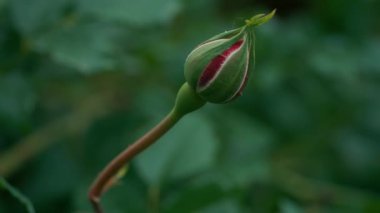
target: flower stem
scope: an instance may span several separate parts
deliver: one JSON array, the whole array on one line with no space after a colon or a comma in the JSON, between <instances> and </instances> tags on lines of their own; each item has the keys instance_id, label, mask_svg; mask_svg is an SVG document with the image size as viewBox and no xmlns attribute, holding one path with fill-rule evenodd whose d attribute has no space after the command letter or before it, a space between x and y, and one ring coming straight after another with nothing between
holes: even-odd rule
<instances>
[{"instance_id":1,"label":"flower stem","mask_svg":"<svg viewBox=\"0 0 380 213\"><path fill-rule=\"evenodd\" d=\"M129 161L156 141L175 125L184 115L197 109L198 109L206 103L198 97L190 86L186 82L178 92L175 105L172 111L158 124L152 129L118 155L100 172L90 188L88 196L96 213L103 213L102 209L100 205L100 199L102 194L105 193L112 183L116 175L122 168Z\"/></svg>"},{"instance_id":2,"label":"flower stem","mask_svg":"<svg viewBox=\"0 0 380 213\"><path fill-rule=\"evenodd\" d=\"M135 156L152 144L156 141L170 129L181 117L172 111L158 124L152 129L122 152L111 161L98 176L91 187L89 193L89 197L95 210L95 212L100 213L102 212L100 205L100 196L108 187L109 182L122 167L130 160Z\"/></svg>"}]
</instances>

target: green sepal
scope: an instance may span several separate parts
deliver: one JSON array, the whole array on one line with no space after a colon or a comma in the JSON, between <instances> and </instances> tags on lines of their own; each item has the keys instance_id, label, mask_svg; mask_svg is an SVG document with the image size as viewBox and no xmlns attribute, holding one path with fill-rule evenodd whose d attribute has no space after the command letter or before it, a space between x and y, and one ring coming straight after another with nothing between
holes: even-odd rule
<instances>
[{"instance_id":1,"label":"green sepal","mask_svg":"<svg viewBox=\"0 0 380 213\"><path fill-rule=\"evenodd\" d=\"M258 26L267 22L271 19L272 19L276 12L276 9L275 9L270 12L272 13L266 14L260 14L256 15L251 18L246 20L246 26Z\"/></svg>"},{"instance_id":2,"label":"green sepal","mask_svg":"<svg viewBox=\"0 0 380 213\"><path fill-rule=\"evenodd\" d=\"M209 42L204 43L193 50L189 55L186 60L184 69L185 75L186 80L193 89L196 89L199 78L201 74L205 68L215 57L223 52L240 39L241 39L245 32L246 28L242 26L237 33L237 34L232 37L227 39L222 37L227 35L231 35L236 32L229 31L222 33L207 40Z\"/></svg>"},{"instance_id":3,"label":"green sepal","mask_svg":"<svg viewBox=\"0 0 380 213\"><path fill-rule=\"evenodd\" d=\"M256 37L255 38L254 28L250 28L249 30L248 28L248 35L250 39L249 38L250 43L250 47L249 62L249 68L248 72L249 74L254 71L256 63L255 43Z\"/></svg>"},{"instance_id":4,"label":"green sepal","mask_svg":"<svg viewBox=\"0 0 380 213\"><path fill-rule=\"evenodd\" d=\"M184 83L177 93L177 99L176 97L175 105L172 112L174 116L182 117L186 114L196 110L202 107L202 106L207 102L202 99L199 96L188 84L189 83Z\"/></svg>"},{"instance_id":5,"label":"green sepal","mask_svg":"<svg viewBox=\"0 0 380 213\"><path fill-rule=\"evenodd\" d=\"M217 35L214 36L210 38L201 44L206 43L214 40L221 39L228 39L232 37L237 34L243 30L245 30L245 27L241 27L236 29L226 31Z\"/></svg>"}]
</instances>

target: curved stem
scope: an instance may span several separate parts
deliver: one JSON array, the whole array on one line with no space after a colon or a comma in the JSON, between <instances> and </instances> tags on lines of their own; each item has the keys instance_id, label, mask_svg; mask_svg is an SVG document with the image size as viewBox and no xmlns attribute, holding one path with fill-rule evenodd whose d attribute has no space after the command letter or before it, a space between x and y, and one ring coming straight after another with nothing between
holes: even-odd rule
<instances>
[{"instance_id":1,"label":"curved stem","mask_svg":"<svg viewBox=\"0 0 380 213\"><path fill-rule=\"evenodd\" d=\"M156 141L170 129L182 116L177 113L173 110L158 124L152 129L139 139L127 148L117 156L108 164L98 176L95 180L90 188L89 194L89 198L91 202L96 213L101 213L103 212L100 205L100 198L102 194L107 190L110 182L117 172L130 160L145 149Z\"/></svg>"},{"instance_id":2,"label":"curved stem","mask_svg":"<svg viewBox=\"0 0 380 213\"><path fill-rule=\"evenodd\" d=\"M173 110L158 124L152 129L113 159L101 172L97 177L91 186L88 195L91 202L96 213L101 213L103 212L100 205L100 200L102 193L106 192L108 188L112 185L117 174L126 163L156 141L162 136L178 122L178 120L186 114L198 109L203 106L206 102L200 98L190 86L186 83L179 89Z\"/></svg>"}]
</instances>

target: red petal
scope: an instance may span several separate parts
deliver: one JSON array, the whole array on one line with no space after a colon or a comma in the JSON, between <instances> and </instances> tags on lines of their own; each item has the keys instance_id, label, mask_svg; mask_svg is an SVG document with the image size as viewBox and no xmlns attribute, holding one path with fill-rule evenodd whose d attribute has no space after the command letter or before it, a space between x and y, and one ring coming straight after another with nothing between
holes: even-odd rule
<instances>
[{"instance_id":1,"label":"red petal","mask_svg":"<svg viewBox=\"0 0 380 213\"><path fill-rule=\"evenodd\" d=\"M201 76L198 83L199 87L203 87L209 83L216 75L219 72L222 65L228 57L229 56L236 50L240 48L243 43L243 40L239 40L230 47L230 48L226 50L221 54L217 56L209 63L204 71Z\"/></svg>"}]
</instances>

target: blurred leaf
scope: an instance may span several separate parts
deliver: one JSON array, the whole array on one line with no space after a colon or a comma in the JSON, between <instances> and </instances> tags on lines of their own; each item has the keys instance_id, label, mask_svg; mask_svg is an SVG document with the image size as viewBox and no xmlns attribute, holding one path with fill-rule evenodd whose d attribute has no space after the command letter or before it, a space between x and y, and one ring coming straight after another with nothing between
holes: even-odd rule
<instances>
[{"instance_id":1,"label":"blurred leaf","mask_svg":"<svg viewBox=\"0 0 380 213\"><path fill-rule=\"evenodd\" d=\"M306 130L310 128L313 124L312 115L310 111L306 108L305 103L301 98L302 96L293 94L295 93L283 89L276 92L277 97L270 97L266 98L267 102L263 104L265 112L272 122L276 124L278 128L292 132L298 131L301 132Z\"/></svg>"},{"instance_id":2,"label":"blurred leaf","mask_svg":"<svg viewBox=\"0 0 380 213\"><path fill-rule=\"evenodd\" d=\"M373 75L370 76L380 76L380 61L377 59L380 58L380 39L378 38L376 39L368 40L363 47L359 56L360 63L358 65L362 67L364 72L367 72Z\"/></svg>"},{"instance_id":3,"label":"blurred leaf","mask_svg":"<svg viewBox=\"0 0 380 213\"><path fill-rule=\"evenodd\" d=\"M216 156L217 141L213 132L211 124L206 120L197 114L193 114L186 117L182 120L169 132L161 139L159 141L136 158L136 163L138 170L144 179L151 185L156 185L160 183L171 179L182 178L204 171L213 165Z\"/></svg>"},{"instance_id":4,"label":"blurred leaf","mask_svg":"<svg viewBox=\"0 0 380 213\"><path fill-rule=\"evenodd\" d=\"M138 25L141 26L150 24L163 23L170 21L178 12L180 8L180 2L177 0L157 0L153 1L149 0L141 0L137 1L133 0L106 0L108 1L100 0L79 0L79 12L86 14L95 16L100 18L109 20L122 22L134 25Z\"/></svg>"},{"instance_id":5,"label":"blurred leaf","mask_svg":"<svg viewBox=\"0 0 380 213\"><path fill-rule=\"evenodd\" d=\"M86 173L92 177L98 173L105 165L109 161L125 148L128 144L132 143L133 139L139 136L135 134L136 126L142 125L141 116L135 114L127 111L128 112L116 112L93 123L93 124L86 134L83 150L81 157L81 162L86 170Z\"/></svg>"},{"instance_id":6,"label":"blurred leaf","mask_svg":"<svg viewBox=\"0 0 380 213\"><path fill-rule=\"evenodd\" d=\"M136 177L138 177L133 170L127 173L127 177L123 180L110 189L106 195L102 197L102 204L104 208L108 212L116 213L135 212L147 212L146 199L146 189L141 180ZM88 188L91 183L83 180L78 188L74 191L73 196L73 202L76 210L82 212L92 212L92 208L88 199L87 192L88 194Z\"/></svg>"},{"instance_id":7,"label":"blurred leaf","mask_svg":"<svg viewBox=\"0 0 380 213\"><path fill-rule=\"evenodd\" d=\"M24 76L19 73L16 72L1 76L0 81L0 124L2 127L0 131L4 134L7 131L13 130L13 128L21 130L26 123L28 123L32 112L35 109L37 98L32 86L25 76Z\"/></svg>"},{"instance_id":8,"label":"blurred leaf","mask_svg":"<svg viewBox=\"0 0 380 213\"><path fill-rule=\"evenodd\" d=\"M376 134L380 134L380 102L378 98L378 93L376 89L371 96L374 96L370 98L369 98L368 102L367 107L363 107L362 111L363 112L358 115L359 120L363 127L364 128L375 133Z\"/></svg>"},{"instance_id":9,"label":"blurred leaf","mask_svg":"<svg viewBox=\"0 0 380 213\"><path fill-rule=\"evenodd\" d=\"M69 195L73 189L77 186L80 175L78 167L70 157L68 152L64 150L62 146L49 148L51 149L47 152L29 166L29 172L23 180L29 183L23 187L24 191L28 194L35 204L36 208L39 212L43 210L50 210L56 212L61 212L65 209L69 209L67 207L59 211L56 207L47 205L48 203L52 203Z\"/></svg>"},{"instance_id":10,"label":"blurred leaf","mask_svg":"<svg viewBox=\"0 0 380 213\"><path fill-rule=\"evenodd\" d=\"M8 0L0 0L0 10L3 9L4 6L7 1Z\"/></svg>"},{"instance_id":11,"label":"blurred leaf","mask_svg":"<svg viewBox=\"0 0 380 213\"><path fill-rule=\"evenodd\" d=\"M29 199L22 194L15 188L7 182L4 178L0 177L0 189L6 190L7 191L16 199L25 206L26 209L28 213L34 213L35 211L33 206Z\"/></svg>"},{"instance_id":12,"label":"blurred leaf","mask_svg":"<svg viewBox=\"0 0 380 213\"><path fill-rule=\"evenodd\" d=\"M255 180L264 180L268 178L270 168L269 165L269 160L273 143L273 137L266 128L243 114L229 110L220 110L217 116L216 122L219 132L218 132L221 139L224 143L222 157L219 168L220 176L219 180L223 186L228 187L238 186L243 188Z\"/></svg>"},{"instance_id":13,"label":"blurred leaf","mask_svg":"<svg viewBox=\"0 0 380 213\"><path fill-rule=\"evenodd\" d=\"M180 212L186 209L187 212L194 212L204 208L218 202L218 200L223 199L226 194L221 187L214 183L210 181L205 182L189 184L185 185L177 194L171 194L169 198L165 203L168 207L164 212L173 213Z\"/></svg>"},{"instance_id":14,"label":"blurred leaf","mask_svg":"<svg viewBox=\"0 0 380 213\"><path fill-rule=\"evenodd\" d=\"M34 33L57 22L63 16L65 8L71 0L48 0L50 1L42 0L33 0L33 2L26 0L10 0L10 9L12 17L14 24L19 31L26 34Z\"/></svg>"},{"instance_id":15,"label":"blurred leaf","mask_svg":"<svg viewBox=\"0 0 380 213\"><path fill-rule=\"evenodd\" d=\"M343 131L339 134L336 146L339 156L344 163L344 167L349 169L351 178L359 177L364 178L365 181L369 181L366 177L373 176L380 173L380 165L376 162L380 161L380 158L378 154L380 151L380 146L377 142L373 141L361 134L355 133L355 130L347 130Z\"/></svg>"},{"instance_id":16,"label":"blurred leaf","mask_svg":"<svg viewBox=\"0 0 380 213\"><path fill-rule=\"evenodd\" d=\"M241 163L249 161L265 160L269 157L271 148L273 144L273 137L268 130L264 126L245 115L237 111L229 110L220 110L217 120L217 124L220 130L219 134L222 136L222 140L227 142L225 150L225 155L226 160L230 163L236 162ZM223 121L229 121L227 122L221 122Z\"/></svg>"},{"instance_id":17,"label":"blurred leaf","mask_svg":"<svg viewBox=\"0 0 380 213\"><path fill-rule=\"evenodd\" d=\"M234 200L230 199L226 199L212 204L211 205L204 208L202 210L196 211L194 212L201 213L241 213L243 212L238 202Z\"/></svg>"},{"instance_id":18,"label":"blurred leaf","mask_svg":"<svg viewBox=\"0 0 380 213\"><path fill-rule=\"evenodd\" d=\"M358 70L358 62L359 58L357 52L358 51L351 51L356 47L347 44L343 37L333 37L327 39L323 42L321 44L317 44L319 48L316 48L308 58L310 64L318 73L322 75L330 78L334 78L339 81L352 81L356 79Z\"/></svg>"},{"instance_id":19,"label":"blurred leaf","mask_svg":"<svg viewBox=\"0 0 380 213\"><path fill-rule=\"evenodd\" d=\"M118 46L117 42L121 35L122 31L118 28L108 23L100 22L80 22L73 25L67 25L44 34L37 38L34 42L36 49L41 52L50 54L54 60L67 66L75 68L84 73L91 73L106 69L111 69L115 66L116 60L115 56Z\"/></svg>"},{"instance_id":20,"label":"blurred leaf","mask_svg":"<svg viewBox=\"0 0 380 213\"><path fill-rule=\"evenodd\" d=\"M282 200L280 204L280 212L283 213L300 213L305 212L298 204L290 200Z\"/></svg>"},{"instance_id":21,"label":"blurred leaf","mask_svg":"<svg viewBox=\"0 0 380 213\"><path fill-rule=\"evenodd\" d=\"M173 92L169 92L167 88L165 88L158 84L153 84L155 85L150 85L140 89L138 89L138 94L134 101L133 105L135 109L139 111L139 113L145 116L153 122L159 122L163 115L168 112L169 109L173 106L175 95Z\"/></svg>"}]
</instances>

